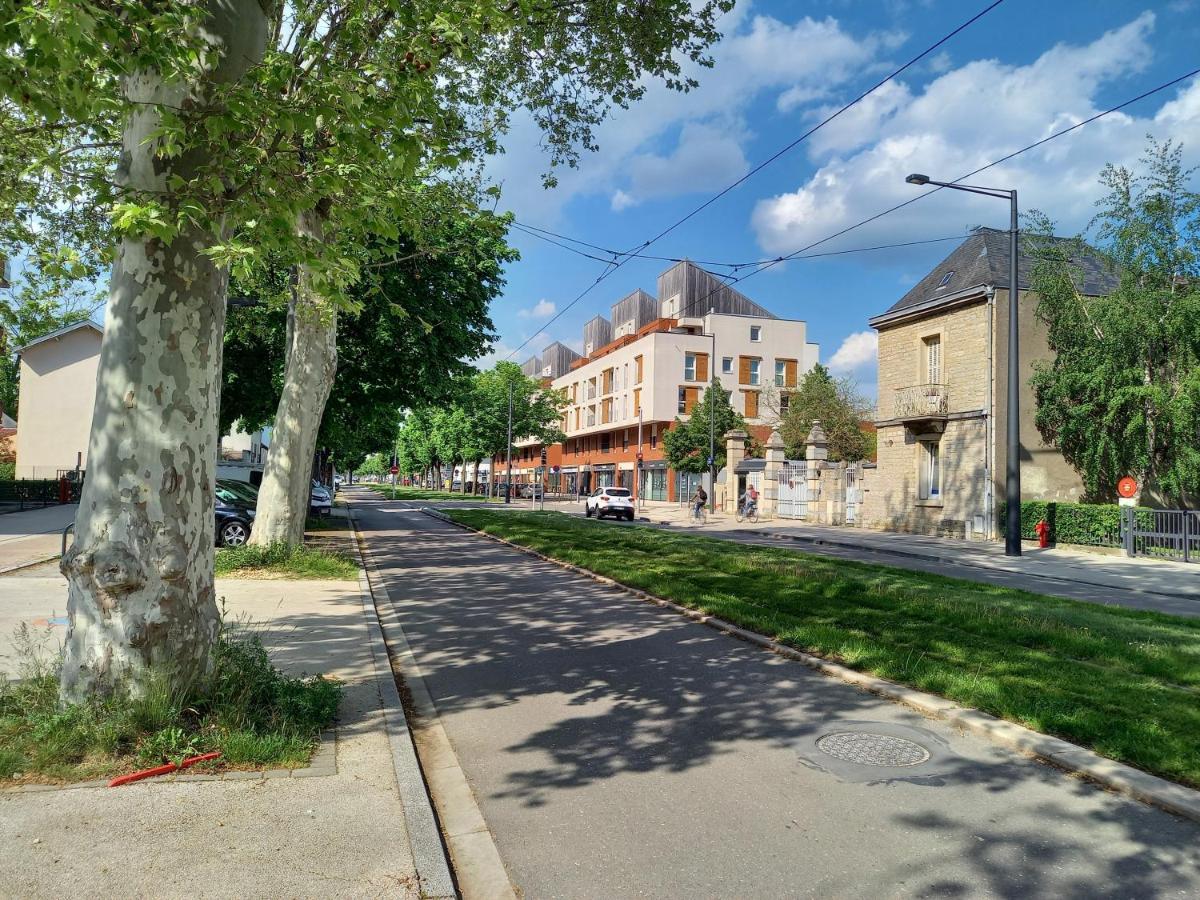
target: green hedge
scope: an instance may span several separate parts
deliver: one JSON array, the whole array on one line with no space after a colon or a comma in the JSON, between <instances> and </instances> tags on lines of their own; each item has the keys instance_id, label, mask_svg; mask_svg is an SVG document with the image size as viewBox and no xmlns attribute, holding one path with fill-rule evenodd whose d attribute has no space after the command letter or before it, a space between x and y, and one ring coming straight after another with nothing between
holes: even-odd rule
<instances>
[{"instance_id":1,"label":"green hedge","mask_svg":"<svg viewBox=\"0 0 1200 900\"><path fill-rule=\"evenodd\" d=\"M1035 528L1038 521L1044 520L1050 525L1050 542L1057 543L1110 547L1121 547L1120 521L1121 517L1121 506L1106 504L1063 503L1042 501L1026 501L1021 504L1021 534L1024 539L1035 540L1037 536ZM1006 504L1002 501L999 506L999 529L1002 534L1006 518ZM1139 517L1145 516L1148 526L1151 510L1144 508L1138 508Z\"/></svg>"}]
</instances>

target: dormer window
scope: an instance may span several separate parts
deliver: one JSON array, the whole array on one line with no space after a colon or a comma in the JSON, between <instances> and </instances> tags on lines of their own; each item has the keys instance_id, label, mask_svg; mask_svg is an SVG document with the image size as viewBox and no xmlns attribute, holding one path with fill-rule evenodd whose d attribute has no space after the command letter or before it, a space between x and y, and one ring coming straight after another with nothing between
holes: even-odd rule
<instances>
[{"instance_id":1,"label":"dormer window","mask_svg":"<svg viewBox=\"0 0 1200 900\"><path fill-rule=\"evenodd\" d=\"M954 275L955 274L955 270L950 270L942 277L937 287L939 289L946 287Z\"/></svg>"}]
</instances>

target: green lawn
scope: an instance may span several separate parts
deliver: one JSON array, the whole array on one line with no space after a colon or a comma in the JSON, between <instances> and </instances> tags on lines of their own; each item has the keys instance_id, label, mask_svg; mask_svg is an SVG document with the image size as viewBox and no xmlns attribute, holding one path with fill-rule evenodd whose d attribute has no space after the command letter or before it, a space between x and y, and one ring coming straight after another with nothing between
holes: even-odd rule
<instances>
[{"instance_id":1,"label":"green lawn","mask_svg":"<svg viewBox=\"0 0 1200 900\"><path fill-rule=\"evenodd\" d=\"M476 494L423 489L410 487L398 487L394 489L387 485L377 485L371 484L366 486L390 499L397 500L465 500L496 502L496 498L491 498Z\"/></svg>"},{"instance_id":2,"label":"green lawn","mask_svg":"<svg viewBox=\"0 0 1200 900\"><path fill-rule=\"evenodd\" d=\"M306 546L291 547L282 543L264 547L246 545L217 549L214 573L218 576L230 576L271 577L305 579L356 580L358 575L358 565L355 560L341 553Z\"/></svg>"},{"instance_id":3,"label":"green lawn","mask_svg":"<svg viewBox=\"0 0 1200 900\"><path fill-rule=\"evenodd\" d=\"M622 528L552 513L456 509L446 513L456 520L774 638L789 645L1089 747L1101 754L1194 787L1200 787L1200 621L1102 606L888 567L835 560L789 550L747 545L644 528Z\"/></svg>"}]
</instances>

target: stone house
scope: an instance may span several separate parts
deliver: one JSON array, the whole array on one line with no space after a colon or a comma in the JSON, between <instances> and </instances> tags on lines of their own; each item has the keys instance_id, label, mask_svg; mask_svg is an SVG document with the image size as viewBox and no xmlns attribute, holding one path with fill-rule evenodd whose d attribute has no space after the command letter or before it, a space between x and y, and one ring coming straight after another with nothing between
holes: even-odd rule
<instances>
[{"instance_id":1,"label":"stone house","mask_svg":"<svg viewBox=\"0 0 1200 900\"><path fill-rule=\"evenodd\" d=\"M1007 413L1006 395L1009 247L1008 231L979 228L885 312L869 320L878 333L878 466L865 481L861 523L870 528L990 540L997 534L998 504L1004 497ZM1023 499L1077 501L1084 490L1078 475L1056 450L1044 444L1035 426L1035 399L1029 383L1035 362L1050 357L1045 326L1035 316L1037 297L1027 290L1034 262L1023 254L1018 258L1019 330L1021 479ZM1097 254L1073 261L1082 273L1082 294L1100 297L1114 289L1118 281Z\"/></svg>"}]
</instances>

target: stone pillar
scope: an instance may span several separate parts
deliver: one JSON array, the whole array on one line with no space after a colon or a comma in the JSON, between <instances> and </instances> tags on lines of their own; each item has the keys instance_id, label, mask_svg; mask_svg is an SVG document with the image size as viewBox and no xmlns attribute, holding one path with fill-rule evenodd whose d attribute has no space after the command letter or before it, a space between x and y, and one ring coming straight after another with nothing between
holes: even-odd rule
<instances>
[{"instance_id":1,"label":"stone pillar","mask_svg":"<svg viewBox=\"0 0 1200 900\"><path fill-rule=\"evenodd\" d=\"M777 430L773 430L765 446L765 466L763 475L762 496L760 500L760 512L763 518L772 518L776 516L778 511L778 489L780 472L785 462L785 445Z\"/></svg>"},{"instance_id":2,"label":"stone pillar","mask_svg":"<svg viewBox=\"0 0 1200 900\"><path fill-rule=\"evenodd\" d=\"M821 493L821 471L827 463L828 455L828 442L826 434L818 421L814 421L806 440L807 522L821 524L825 523Z\"/></svg>"},{"instance_id":3,"label":"stone pillar","mask_svg":"<svg viewBox=\"0 0 1200 900\"><path fill-rule=\"evenodd\" d=\"M724 438L726 447L726 481L723 507L726 513L731 515L736 512L737 496L737 481L736 468L744 459L746 455L746 443L748 439L748 434L740 429L736 429L727 433Z\"/></svg>"}]
</instances>

